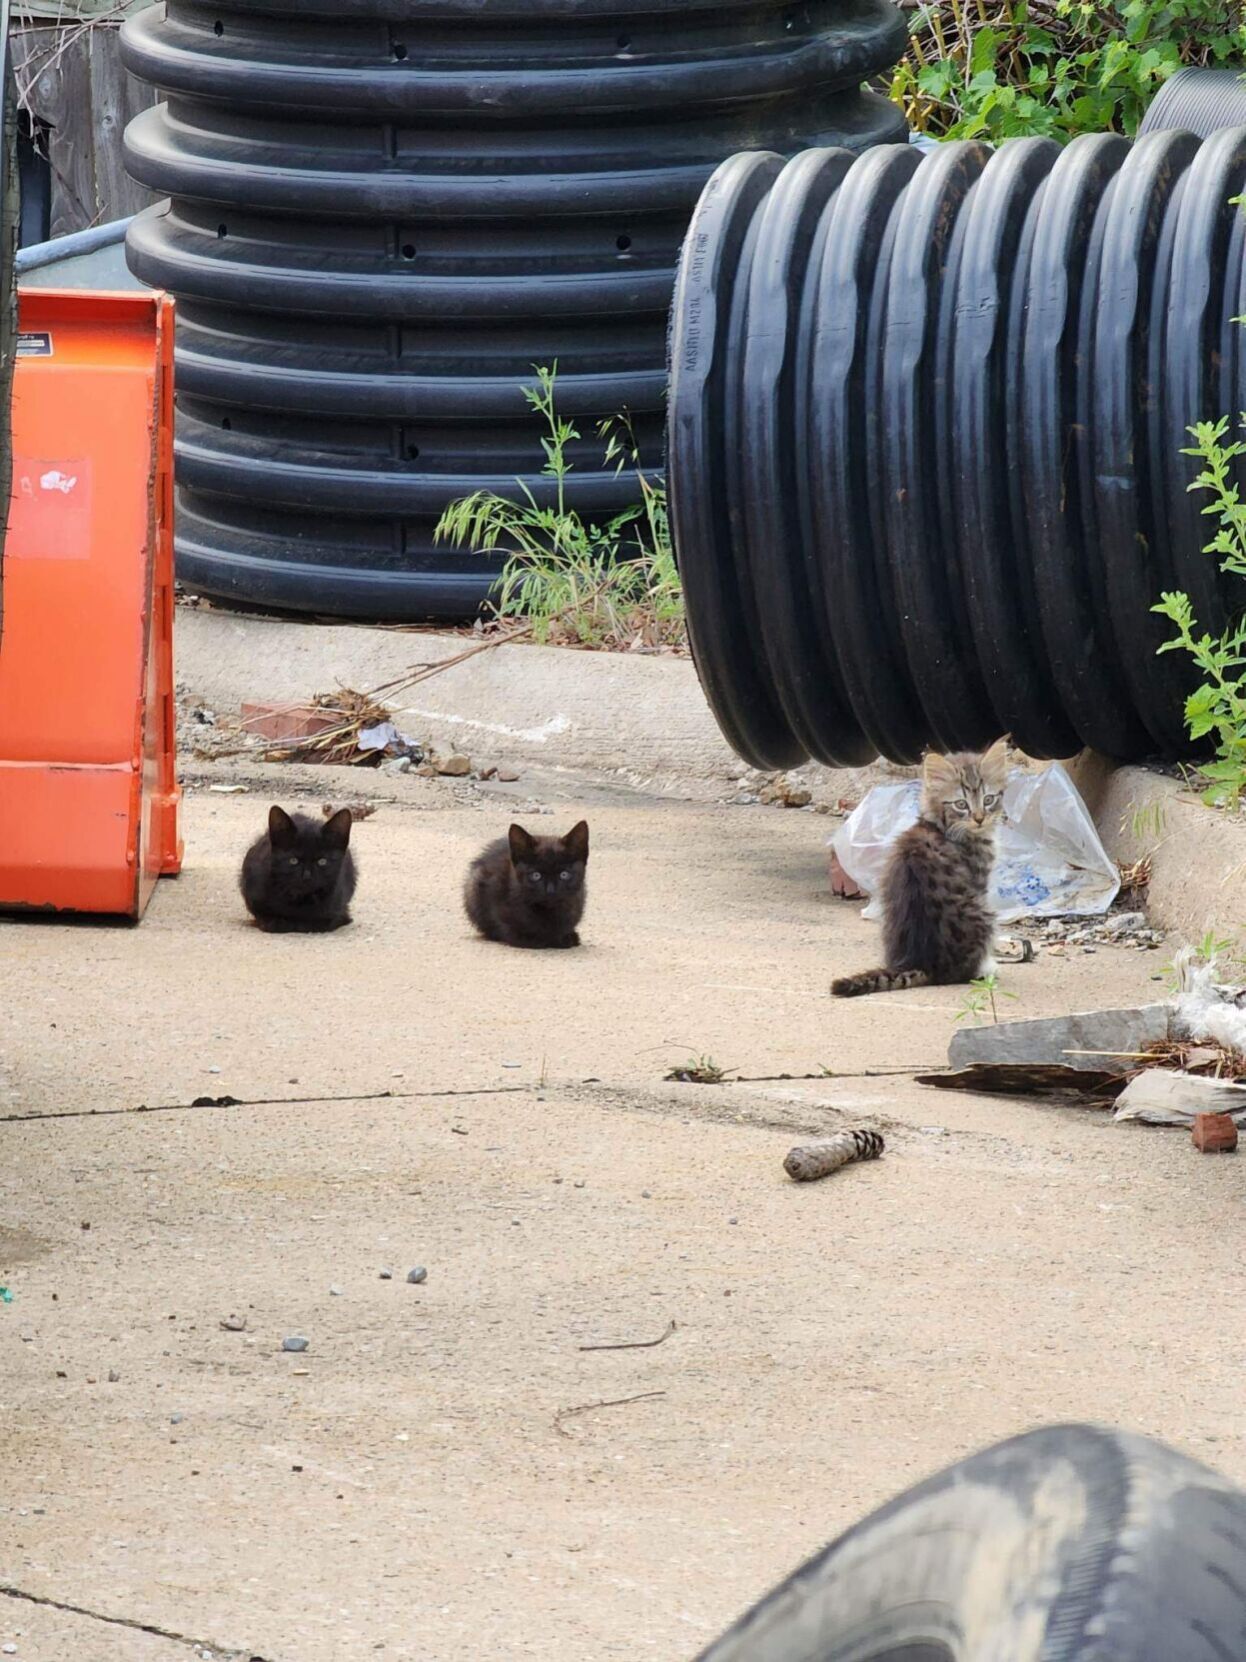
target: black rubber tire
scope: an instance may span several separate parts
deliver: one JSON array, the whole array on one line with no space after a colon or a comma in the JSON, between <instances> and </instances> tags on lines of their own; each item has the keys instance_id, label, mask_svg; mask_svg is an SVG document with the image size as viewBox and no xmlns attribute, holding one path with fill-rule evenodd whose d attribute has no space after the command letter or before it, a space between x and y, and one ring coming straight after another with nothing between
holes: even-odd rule
<instances>
[{"instance_id":1,"label":"black rubber tire","mask_svg":"<svg viewBox=\"0 0 1246 1662\"><path fill-rule=\"evenodd\" d=\"M1201 1465L1147 1438L1082 1426L1058 1426L1024 1434L961 1462L889 1503L832 1544L759 1603L701 1657L700 1662L1241 1662L1246 1656L1246 1495Z\"/></svg>"}]
</instances>

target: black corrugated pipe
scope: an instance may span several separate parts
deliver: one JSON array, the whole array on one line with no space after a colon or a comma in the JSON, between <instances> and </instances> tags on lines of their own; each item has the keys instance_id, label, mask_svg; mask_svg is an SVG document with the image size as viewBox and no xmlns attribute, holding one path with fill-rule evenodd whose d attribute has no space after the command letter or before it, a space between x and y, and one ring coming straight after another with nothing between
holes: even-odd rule
<instances>
[{"instance_id":1,"label":"black corrugated pipe","mask_svg":"<svg viewBox=\"0 0 1246 1662\"><path fill-rule=\"evenodd\" d=\"M1139 136L1161 131L1186 131L1204 139L1223 129L1246 124L1246 65L1235 69L1191 67L1180 70L1166 81L1149 105L1139 129Z\"/></svg>"},{"instance_id":2,"label":"black corrugated pipe","mask_svg":"<svg viewBox=\"0 0 1246 1662\"><path fill-rule=\"evenodd\" d=\"M1188 488L1197 466L1181 454L1191 422L1246 409L1244 221L1230 201L1246 187L1246 128L1199 143L1187 134L1085 137L1062 149L1048 140L945 144L923 159L912 147L882 146L857 159L839 150L735 156L714 174L694 215L677 282L671 340L668 483L694 653L706 695L729 742L756 767L916 760L924 747L978 747L1006 731L1034 757L1066 756L1087 745L1118 758L1189 755L1182 708L1191 683L1183 654L1155 655L1171 626L1149 611L1164 590L1186 589L1203 626L1214 631L1246 603L1203 550L1213 528Z\"/></svg>"},{"instance_id":3,"label":"black corrugated pipe","mask_svg":"<svg viewBox=\"0 0 1246 1662\"><path fill-rule=\"evenodd\" d=\"M491 586L494 564L432 543L432 528L449 501L480 488L516 495L516 474L542 499L540 429L522 395L536 365L558 364L558 408L581 426L569 502L589 519L609 515L635 500L636 482L604 466L594 418L631 412L647 462L660 463L666 320L680 243L697 196L722 158L747 147L794 153L812 142L864 147L904 135L899 110L861 87L903 51L904 21L891 0L171 0L128 21L122 34L127 68L165 90L169 102L134 119L125 137L129 171L172 201L139 218L127 238L131 269L179 297L178 574L204 592L277 607L398 619L471 614Z\"/></svg>"}]
</instances>

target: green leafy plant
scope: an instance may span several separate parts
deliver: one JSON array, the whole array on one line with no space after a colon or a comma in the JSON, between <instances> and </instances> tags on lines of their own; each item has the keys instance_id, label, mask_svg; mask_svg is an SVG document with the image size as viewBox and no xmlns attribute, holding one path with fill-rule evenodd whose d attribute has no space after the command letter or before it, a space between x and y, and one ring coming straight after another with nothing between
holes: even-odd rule
<instances>
[{"instance_id":1,"label":"green leafy plant","mask_svg":"<svg viewBox=\"0 0 1246 1662\"><path fill-rule=\"evenodd\" d=\"M664 485L643 470L631 418L625 414L598 423L597 434L604 442L604 462L618 473L629 467L635 474L640 501L597 526L568 504L567 479L573 470L570 449L582 436L577 427L556 411L557 364L536 368L537 386L524 388L526 399L544 423L542 476L553 481L552 501L541 504L523 480L517 480L517 499L482 490L455 502L443 512L433 536L476 552L504 554L505 562L491 604L499 617L528 619L535 639L595 647L678 646L684 641L683 597L670 540Z\"/></svg>"},{"instance_id":2,"label":"green leafy plant","mask_svg":"<svg viewBox=\"0 0 1246 1662\"><path fill-rule=\"evenodd\" d=\"M969 1019L981 1021L988 1009L993 1023L998 1024L999 1019L996 999L1001 998L1015 1001L1017 995L1007 991L1000 986L997 972L992 972L969 982L969 991L956 1017L957 1021Z\"/></svg>"},{"instance_id":3,"label":"green leafy plant","mask_svg":"<svg viewBox=\"0 0 1246 1662\"><path fill-rule=\"evenodd\" d=\"M1240 617L1217 636L1199 628L1189 596L1181 591L1166 592L1152 610L1169 619L1177 633L1158 650L1186 652L1203 678L1185 703L1185 723L1191 739L1213 738L1217 755L1198 770L1208 782L1203 798L1211 805L1237 807L1246 788L1246 616ZM1216 534L1204 549L1219 559L1221 571L1246 579L1246 508L1234 479L1238 459L1246 455L1246 442L1227 441L1230 425L1227 417L1215 422L1200 422L1190 429L1195 444L1183 452L1202 461L1204 467L1189 489L1208 492L1211 499L1202 512L1217 520Z\"/></svg>"},{"instance_id":4,"label":"green leafy plant","mask_svg":"<svg viewBox=\"0 0 1246 1662\"><path fill-rule=\"evenodd\" d=\"M1158 86L1183 64L1225 63L1246 56L1246 22L1241 5L1224 0L929 0L913 9L909 49L893 77L891 91L918 130L954 138L982 137L993 141L1024 134L1067 138L1108 129L1133 134Z\"/></svg>"}]
</instances>

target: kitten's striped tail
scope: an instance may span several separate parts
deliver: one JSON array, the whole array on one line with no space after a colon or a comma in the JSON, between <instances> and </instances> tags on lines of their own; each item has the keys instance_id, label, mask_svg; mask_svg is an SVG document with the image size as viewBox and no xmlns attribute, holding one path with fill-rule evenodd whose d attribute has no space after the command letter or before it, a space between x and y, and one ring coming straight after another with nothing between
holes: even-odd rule
<instances>
[{"instance_id":1,"label":"kitten's striped tail","mask_svg":"<svg viewBox=\"0 0 1246 1662\"><path fill-rule=\"evenodd\" d=\"M831 985L832 997L855 997L922 986L930 984L930 976L920 969L891 972L882 967L835 979Z\"/></svg>"}]
</instances>

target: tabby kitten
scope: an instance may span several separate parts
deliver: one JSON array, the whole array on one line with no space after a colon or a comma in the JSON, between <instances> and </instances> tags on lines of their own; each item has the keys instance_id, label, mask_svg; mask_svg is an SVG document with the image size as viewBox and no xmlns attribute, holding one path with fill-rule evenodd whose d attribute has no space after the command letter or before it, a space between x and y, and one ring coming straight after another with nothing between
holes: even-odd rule
<instances>
[{"instance_id":1,"label":"tabby kitten","mask_svg":"<svg viewBox=\"0 0 1246 1662\"><path fill-rule=\"evenodd\" d=\"M565 837L535 836L513 823L507 836L488 845L471 865L465 885L464 903L469 919L484 938L508 945L527 948L569 948L579 945L578 927L586 901L586 867L589 849L589 827L582 820Z\"/></svg>"},{"instance_id":2,"label":"tabby kitten","mask_svg":"<svg viewBox=\"0 0 1246 1662\"><path fill-rule=\"evenodd\" d=\"M269 811L268 830L246 851L239 883L245 905L260 929L270 932L329 932L351 922L349 904L356 887L356 869L349 847L353 813L346 807L322 823L301 814L291 815L275 804Z\"/></svg>"},{"instance_id":3,"label":"tabby kitten","mask_svg":"<svg viewBox=\"0 0 1246 1662\"><path fill-rule=\"evenodd\" d=\"M1007 769L1007 740L1001 739L983 754L927 755L924 761L920 818L896 840L882 883L884 967L835 980L831 989L834 996L848 997L933 984L967 983L992 971L995 924L990 892Z\"/></svg>"}]
</instances>

